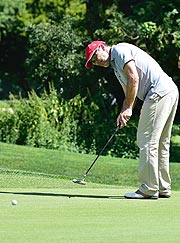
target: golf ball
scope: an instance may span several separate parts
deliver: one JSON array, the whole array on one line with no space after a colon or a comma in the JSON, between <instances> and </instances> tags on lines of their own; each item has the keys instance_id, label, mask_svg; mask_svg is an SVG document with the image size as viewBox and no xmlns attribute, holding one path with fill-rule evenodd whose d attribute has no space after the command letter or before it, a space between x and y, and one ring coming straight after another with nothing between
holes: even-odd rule
<instances>
[{"instance_id":1,"label":"golf ball","mask_svg":"<svg viewBox=\"0 0 180 243\"><path fill-rule=\"evenodd\" d=\"M17 200L13 199L15 200L12 200L12 205L17 205Z\"/></svg>"}]
</instances>

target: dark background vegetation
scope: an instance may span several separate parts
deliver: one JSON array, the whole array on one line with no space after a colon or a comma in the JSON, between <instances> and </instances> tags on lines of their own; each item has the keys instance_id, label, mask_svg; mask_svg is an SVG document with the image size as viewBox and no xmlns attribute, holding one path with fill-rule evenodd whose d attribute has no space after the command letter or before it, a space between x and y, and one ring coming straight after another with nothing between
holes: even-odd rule
<instances>
[{"instance_id":1,"label":"dark background vegetation","mask_svg":"<svg viewBox=\"0 0 180 243\"><path fill-rule=\"evenodd\" d=\"M39 147L58 148L62 147L79 151L96 153L102 145L109 134L115 127L116 118L121 108L123 97L122 89L115 77L111 68L105 69L96 67L90 71L84 68L85 61L84 49L89 42L96 39L101 39L111 45L121 42L128 42L136 45L148 52L157 60L167 74L172 78L180 89L180 70L177 63L180 59L180 0L159 0L155 1L143 0L100 0L96 1L90 0L1 0L0 5L0 99L9 101L7 106L13 108L13 113L7 109L0 114L0 136L1 141ZM106 153L117 156L136 158L138 154L135 139L137 120L141 104L138 100L132 120L126 128L120 132ZM175 121L177 125L173 129L173 136L180 136L180 108L179 106Z\"/></svg>"}]
</instances>

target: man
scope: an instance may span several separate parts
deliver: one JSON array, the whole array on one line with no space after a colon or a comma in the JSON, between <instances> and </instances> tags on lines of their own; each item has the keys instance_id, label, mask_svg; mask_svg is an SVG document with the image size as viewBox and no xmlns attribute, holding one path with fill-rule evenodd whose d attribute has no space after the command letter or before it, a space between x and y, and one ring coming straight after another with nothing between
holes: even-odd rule
<instances>
[{"instance_id":1,"label":"man","mask_svg":"<svg viewBox=\"0 0 180 243\"><path fill-rule=\"evenodd\" d=\"M137 142L140 151L139 164L139 173L140 187L136 192L126 193L124 198L133 199L158 199L159 197L168 198L171 196L171 181L169 171L169 152L171 131L178 103L179 92L176 86L170 77L166 74L155 60L145 52L139 48L131 44L125 43L121 43L111 46L106 45L106 43L102 41L94 41L88 45L85 52L87 61L85 67L90 68L94 65L104 67L108 67L111 65L117 78L122 86L125 96L121 111L117 119L117 126L123 128L132 116L132 112L136 97L137 97L143 101L137 132Z\"/></svg>"}]
</instances>

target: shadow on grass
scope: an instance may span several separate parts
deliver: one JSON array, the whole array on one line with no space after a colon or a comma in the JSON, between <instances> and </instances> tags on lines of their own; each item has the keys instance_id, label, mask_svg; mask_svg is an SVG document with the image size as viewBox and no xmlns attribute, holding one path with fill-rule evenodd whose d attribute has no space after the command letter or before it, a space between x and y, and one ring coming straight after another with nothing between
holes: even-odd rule
<instances>
[{"instance_id":1,"label":"shadow on grass","mask_svg":"<svg viewBox=\"0 0 180 243\"><path fill-rule=\"evenodd\" d=\"M12 192L4 191L0 191L0 194L9 194L18 195L35 196L39 196L56 197L66 197L70 198L74 197L83 198L96 198L103 199L101 198L108 199L125 199L124 196L115 196L109 195L111 196L105 195L89 195L73 194L61 194L55 193L33 192Z\"/></svg>"}]
</instances>

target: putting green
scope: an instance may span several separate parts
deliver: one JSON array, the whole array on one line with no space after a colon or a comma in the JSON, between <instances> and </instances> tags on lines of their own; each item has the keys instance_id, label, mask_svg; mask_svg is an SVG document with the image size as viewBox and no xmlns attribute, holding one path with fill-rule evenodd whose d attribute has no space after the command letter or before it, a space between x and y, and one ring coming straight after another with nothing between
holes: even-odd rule
<instances>
[{"instance_id":1,"label":"putting green","mask_svg":"<svg viewBox=\"0 0 180 243\"><path fill-rule=\"evenodd\" d=\"M180 222L179 218L180 210L179 204L180 198L180 192L173 192L171 199L145 200L128 200L123 198L124 193L130 190L126 189L108 186L87 184L87 186L80 186L65 180L66 188L37 188L33 189L29 188L0 188L0 203L1 207L0 214L0 227L1 243L47 243L86 243L141 243L178 242L180 238ZM11 202L15 198L18 202L17 206L12 206Z\"/></svg>"}]
</instances>

